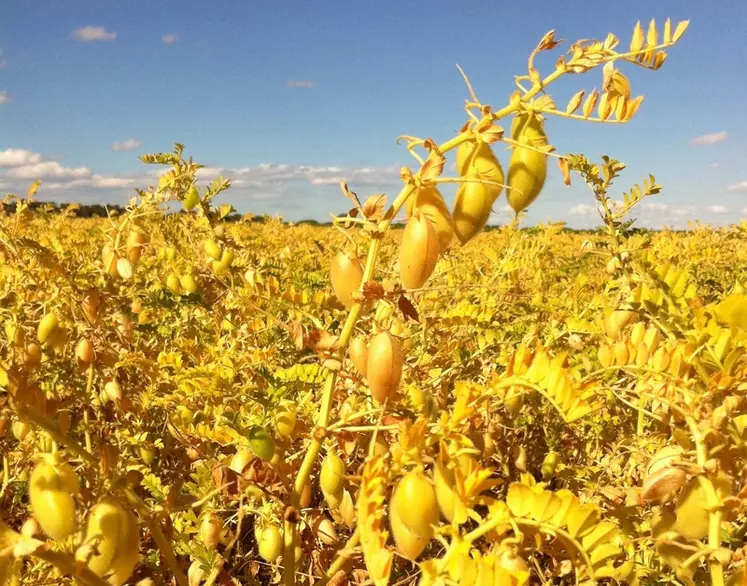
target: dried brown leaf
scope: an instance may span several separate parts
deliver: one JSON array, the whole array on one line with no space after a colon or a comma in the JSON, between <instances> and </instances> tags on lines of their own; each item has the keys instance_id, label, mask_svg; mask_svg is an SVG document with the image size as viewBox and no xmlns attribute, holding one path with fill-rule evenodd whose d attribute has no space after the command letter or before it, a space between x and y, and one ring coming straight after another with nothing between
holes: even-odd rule
<instances>
[{"instance_id":1,"label":"dried brown leaf","mask_svg":"<svg viewBox=\"0 0 747 586\"><path fill-rule=\"evenodd\" d=\"M550 30L549 32L545 34L538 45L537 50L542 51L551 50L563 42L563 40L556 40L554 37L554 30Z\"/></svg>"},{"instance_id":2,"label":"dried brown leaf","mask_svg":"<svg viewBox=\"0 0 747 586\"><path fill-rule=\"evenodd\" d=\"M571 98L566 109L566 114L572 114L578 110L582 103L583 98L585 94L585 90L581 90Z\"/></svg>"},{"instance_id":3,"label":"dried brown leaf","mask_svg":"<svg viewBox=\"0 0 747 586\"><path fill-rule=\"evenodd\" d=\"M594 110L597 104L599 97L599 93L595 88L587 98L583 106L583 112L584 118L588 118Z\"/></svg>"},{"instance_id":4,"label":"dried brown leaf","mask_svg":"<svg viewBox=\"0 0 747 586\"><path fill-rule=\"evenodd\" d=\"M558 159L558 165L562 173L563 177L563 181L566 186L571 186L570 163L566 158L562 157Z\"/></svg>"},{"instance_id":5,"label":"dried brown leaf","mask_svg":"<svg viewBox=\"0 0 747 586\"><path fill-rule=\"evenodd\" d=\"M414 321L419 322L419 315L417 311L414 306L409 299L408 299L403 295L398 298L398 307L402 313L404 317L411 319Z\"/></svg>"},{"instance_id":6,"label":"dried brown leaf","mask_svg":"<svg viewBox=\"0 0 747 586\"><path fill-rule=\"evenodd\" d=\"M340 182L340 187L346 197L348 197L354 204L358 208L362 207L356 193L349 190L347 183L343 179Z\"/></svg>"},{"instance_id":7,"label":"dried brown leaf","mask_svg":"<svg viewBox=\"0 0 747 586\"><path fill-rule=\"evenodd\" d=\"M442 174L446 160L444 156L434 150L432 150L428 158L423 165L420 171L421 178L425 181L436 179Z\"/></svg>"},{"instance_id":8,"label":"dried brown leaf","mask_svg":"<svg viewBox=\"0 0 747 586\"><path fill-rule=\"evenodd\" d=\"M382 218L387 198L385 194L377 194L369 197L366 201L362 208L362 213L368 220L377 220Z\"/></svg>"},{"instance_id":9,"label":"dried brown leaf","mask_svg":"<svg viewBox=\"0 0 747 586\"><path fill-rule=\"evenodd\" d=\"M656 53L654 60L653 68L657 70L662 66L666 59L668 55L665 51L660 51Z\"/></svg>"}]
</instances>

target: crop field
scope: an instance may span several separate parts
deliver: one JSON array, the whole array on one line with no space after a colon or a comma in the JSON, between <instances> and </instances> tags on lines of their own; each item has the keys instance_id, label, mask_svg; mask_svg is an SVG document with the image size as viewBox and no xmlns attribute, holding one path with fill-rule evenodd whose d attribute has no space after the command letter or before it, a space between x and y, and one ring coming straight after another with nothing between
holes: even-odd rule
<instances>
[{"instance_id":1,"label":"crop field","mask_svg":"<svg viewBox=\"0 0 747 586\"><path fill-rule=\"evenodd\" d=\"M44 183L32 182L26 194L7 195L0 211L0 585L228 586L262 584L480 586L529 584L745 584L745 534L747 533L747 223L720 228L698 224L686 231L649 231L634 226L637 204L660 189L653 175L628 188L624 165L613 158L556 153L544 131L544 116L629 120L640 106L615 60L657 70L688 23L639 28L618 49L616 37L576 44L563 62L544 78L530 66L536 53L556 46L552 33L545 35L531 59L523 93L519 90L502 109L483 104L473 95L461 133L439 145L427 138L403 137L418 164L403 169L400 195L357 195L354 184L341 183L341 197L351 211L329 227L237 216L223 193L230 194L230 177L206 184L196 179L200 165L177 143L172 152L142 155L143 164L161 166L159 185L140 190L123 211L105 218L78 218L75 204L58 210L32 204ZM599 210L599 229L577 233L557 222L524 229L521 215L530 205L541 205L548 161L561 167L565 182L586 185ZM605 90L557 106L543 89L562 74L605 68ZM484 228L497 197L506 198L517 216L504 226ZM504 171L490 147L502 140L513 147ZM455 202L446 202L438 191L441 182L460 182ZM455 155L457 177L451 177L445 165Z\"/></svg>"}]
</instances>

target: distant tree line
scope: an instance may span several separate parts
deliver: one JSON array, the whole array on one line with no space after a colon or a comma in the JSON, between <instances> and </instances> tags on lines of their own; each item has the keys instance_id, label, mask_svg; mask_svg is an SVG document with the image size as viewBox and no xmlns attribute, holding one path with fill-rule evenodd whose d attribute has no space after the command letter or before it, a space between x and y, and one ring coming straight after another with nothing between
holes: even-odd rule
<instances>
[{"instance_id":1,"label":"distant tree line","mask_svg":"<svg viewBox=\"0 0 747 586\"><path fill-rule=\"evenodd\" d=\"M72 205L74 209L70 210L75 217L86 218L105 218L111 215L118 215L125 212L125 208L115 204L75 204L40 201L30 202L30 209L53 214L60 213ZM265 223L273 217L266 214L256 215L249 213L244 215L233 213L226 217L225 221L232 222L243 221L253 223ZM283 222L298 225L308 225L322 227L332 227L332 221L321 222L311 219L294 222ZM6 202L0 201L0 215L14 214L16 210L16 202ZM603 231L602 227L594 229L574 229L564 225L560 232L593 234ZM630 226L627 231L632 234L640 234L656 231L642 228ZM524 228L521 230L530 233L538 232L541 228L533 226ZM392 229L404 229L404 222L393 222ZM491 231L502 227L499 225L489 225L485 227L485 231ZM337 216L342 217L347 216L347 211ZM182 210L173 213L187 213ZM687 230L674 230L676 232Z\"/></svg>"}]
</instances>

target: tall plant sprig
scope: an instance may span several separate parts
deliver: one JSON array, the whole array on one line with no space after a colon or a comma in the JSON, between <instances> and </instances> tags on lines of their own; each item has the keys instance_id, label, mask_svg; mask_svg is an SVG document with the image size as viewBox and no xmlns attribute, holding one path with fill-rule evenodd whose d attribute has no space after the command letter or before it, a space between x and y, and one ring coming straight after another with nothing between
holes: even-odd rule
<instances>
[{"instance_id":1,"label":"tall plant sprig","mask_svg":"<svg viewBox=\"0 0 747 586\"><path fill-rule=\"evenodd\" d=\"M622 74L611 67L613 62L622 61L654 70L660 68L667 56L665 49L674 45L684 33L690 21L680 22L673 31L669 18L665 23L662 42L653 19L645 37L640 22L636 24L628 51L616 52L620 39L610 33L604 41L579 41L571 46L568 57L562 56L557 60L553 71L543 78L534 64L536 56L557 47L562 41L555 39L554 31L547 32L531 53L528 62L528 75L516 77L517 90L510 97L507 105L495 112L491 106L480 102L465 76L471 96L465 107L469 119L456 136L440 144L428 139L405 137L408 150L421 166L415 173L406 166L400 171L404 186L380 221L363 221L363 232L371 238L360 288L342 329L337 345L336 358L341 362L366 300L366 286L374 277L381 244L400 210L418 189L443 183L463 183L463 178L442 177L446 159L444 155L478 134L489 144L502 141L514 147L519 143L503 135L504 131L496 122L525 111L602 123L626 123L636 114L643 97L630 98L630 85ZM320 451L330 419L332 397L337 379L337 369L330 369L325 380L314 432L295 480L290 504L285 512L284 533L284 581L287 586L294 586L296 577L294 553L296 544L301 495ZM585 73L599 66L605 66L602 94L595 90L583 101L583 91L572 97L565 111L557 110L546 88L565 75ZM566 184L570 184L571 161L565 157L557 157ZM549 144L543 147L521 145L551 155L555 148ZM424 160L414 151L417 146L425 148L428 154ZM362 211L359 201L354 196L353 201L358 211ZM525 80L532 84L526 90L522 84ZM597 107L599 116L590 116ZM580 109L582 114L574 114Z\"/></svg>"}]
</instances>

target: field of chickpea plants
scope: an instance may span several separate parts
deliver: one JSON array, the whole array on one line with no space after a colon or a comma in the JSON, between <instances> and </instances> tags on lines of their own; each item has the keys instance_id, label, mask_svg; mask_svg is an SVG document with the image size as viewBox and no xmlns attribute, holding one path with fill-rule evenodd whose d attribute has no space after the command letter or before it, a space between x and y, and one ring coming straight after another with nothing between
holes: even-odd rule
<instances>
[{"instance_id":1,"label":"field of chickpea plants","mask_svg":"<svg viewBox=\"0 0 747 586\"><path fill-rule=\"evenodd\" d=\"M397 196L357 195L355 185L340 184L351 211L328 227L227 219L235 210L221 201L230 179L201 184L184 146L140 158L165 170L157 186L137 191L124 213L104 219L77 219L73 205L56 214L28 205L45 186L33 183L26 194L6 196L0 223L0 449L1 453L0 585L195 586L268 584L469 586L543 584L745 584L747 405L747 225L656 233L630 229L636 204L661 190L653 176L623 189L624 165L612 157L556 153L543 129L546 117L625 122L642 106L617 64L657 70L688 25L636 26L631 38L577 42L543 75L532 64L537 53L558 49L553 32L543 36L507 104L498 108L479 101L468 82L467 120L458 135L440 144L429 138L399 137L417 164L402 168L402 190ZM578 234L553 223L522 231L520 212L541 202L548 164L559 164L565 182L586 185L600 212L600 230ZM603 73L603 92L578 93L568 105L556 105L547 90L561 75ZM507 225L485 231L494 202L505 197L518 216ZM439 185L459 182L454 203L444 201ZM512 147L504 169L494 153L499 142ZM444 165L453 155L458 174L450 178Z\"/></svg>"}]
</instances>

